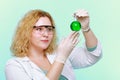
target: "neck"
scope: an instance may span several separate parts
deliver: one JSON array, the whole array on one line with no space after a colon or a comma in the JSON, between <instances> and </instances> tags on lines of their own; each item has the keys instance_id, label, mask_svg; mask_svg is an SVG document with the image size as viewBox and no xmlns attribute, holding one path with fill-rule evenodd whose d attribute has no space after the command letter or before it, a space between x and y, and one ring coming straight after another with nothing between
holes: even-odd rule
<instances>
[{"instance_id":1,"label":"neck","mask_svg":"<svg viewBox=\"0 0 120 80\"><path fill-rule=\"evenodd\" d=\"M29 50L28 57L38 59L42 58L46 56L45 53L46 52L42 49L35 48L31 47Z\"/></svg>"}]
</instances>

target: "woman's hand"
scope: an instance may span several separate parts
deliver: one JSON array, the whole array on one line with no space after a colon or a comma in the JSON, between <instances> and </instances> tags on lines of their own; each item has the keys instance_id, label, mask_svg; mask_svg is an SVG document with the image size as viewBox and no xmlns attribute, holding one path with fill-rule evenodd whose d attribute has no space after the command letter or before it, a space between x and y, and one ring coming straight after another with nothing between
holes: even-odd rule
<instances>
[{"instance_id":1,"label":"woman's hand","mask_svg":"<svg viewBox=\"0 0 120 80\"><path fill-rule=\"evenodd\" d=\"M81 9L79 10L74 13L74 17L80 22L82 26L82 30L85 38L86 45L88 48L92 48L96 46L97 44L97 39L93 32L92 31L89 26L89 15L87 11L83 9Z\"/></svg>"},{"instance_id":2,"label":"woman's hand","mask_svg":"<svg viewBox=\"0 0 120 80\"><path fill-rule=\"evenodd\" d=\"M83 9L79 9L81 10L77 10L74 14L74 16L81 24L83 29L85 29L89 27L89 15L87 11Z\"/></svg>"},{"instance_id":3,"label":"woman's hand","mask_svg":"<svg viewBox=\"0 0 120 80\"><path fill-rule=\"evenodd\" d=\"M58 80L63 69L64 65L64 64L66 61L68 57L72 51L75 46L76 46L79 40L78 41L79 35L79 33L77 32L72 32L72 33L61 41L57 48L56 52L57 54L54 62L51 66L51 67L46 75L49 79L50 80Z\"/></svg>"},{"instance_id":4,"label":"woman's hand","mask_svg":"<svg viewBox=\"0 0 120 80\"><path fill-rule=\"evenodd\" d=\"M75 46L76 46L79 41L78 39L79 37L79 33L77 32L72 32L69 36L63 39L58 46L57 50L57 54L56 61L58 61L64 63L69 55L72 51Z\"/></svg>"}]
</instances>

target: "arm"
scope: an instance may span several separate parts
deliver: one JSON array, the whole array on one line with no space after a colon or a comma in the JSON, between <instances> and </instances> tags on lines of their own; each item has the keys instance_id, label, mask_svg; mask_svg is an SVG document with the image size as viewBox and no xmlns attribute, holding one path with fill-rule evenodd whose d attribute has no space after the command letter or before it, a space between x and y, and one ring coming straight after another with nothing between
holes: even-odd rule
<instances>
[{"instance_id":1,"label":"arm","mask_svg":"<svg viewBox=\"0 0 120 80\"><path fill-rule=\"evenodd\" d=\"M74 14L74 15L81 24L82 28L82 31L85 38L85 47L83 48L78 48L74 49L71 55L72 55L70 58L71 61L74 67L80 68L81 67L86 67L93 64L99 60L101 55L101 45L99 41L98 41L96 37L92 31L89 26L89 17L88 12L82 9L83 10L79 10L75 13ZM90 48L94 48L94 50L90 51L87 49L92 49Z\"/></svg>"},{"instance_id":2,"label":"arm","mask_svg":"<svg viewBox=\"0 0 120 80\"><path fill-rule=\"evenodd\" d=\"M29 62L24 60L21 61L20 59L11 59L13 60L9 60L6 65L5 68L6 80L35 80L33 79L38 80L58 80L59 76L60 72L61 73L63 65L64 67L63 63L55 62L54 63L51 68L51 69L47 74L46 76L44 73L40 72L42 71L36 73L35 69L34 67L34 71L32 68L30 63L29 65Z\"/></svg>"},{"instance_id":3,"label":"arm","mask_svg":"<svg viewBox=\"0 0 120 80\"><path fill-rule=\"evenodd\" d=\"M82 47L78 47L74 48L74 49L71 54L70 53L69 59L74 69L75 67L75 69L84 68L90 66L94 64L100 60L101 59L102 51L101 45L99 41L98 42L96 48L92 51L88 51L88 50L85 43L84 43Z\"/></svg>"},{"instance_id":4,"label":"arm","mask_svg":"<svg viewBox=\"0 0 120 80\"><path fill-rule=\"evenodd\" d=\"M101 49L99 44L98 46L98 42L97 39L93 33L92 30L88 29L86 32L86 28L88 28L89 24L89 17L87 12L83 10L80 12L84 15L82 15L82 20L80 15L76 15L75 13L75 15L82 25L83 32L85 39L87 48L92 48L96 46L97 46L96 50L95 50L91 53L85 48L82 49L82 48L78 50L77 49L73 49L75 50L71 53L70 57L71 57L70 59L73 65L73 66L77 68L78 67L84 67L89 66L93 64L99 60L100 59ZM50 71L47 76L50 78L51 78L51 80L54 79L56 80L57 79L58 79L56 76L60 76L58 75L60 74L62 70L64 65L56 62L52 65L52 67ZM63 45L65 46L61 46L63 47L62 50L60 50L61 51L64 50L62 51L66 51L63 49L66 49L66 45L69 45L67 44ZM66 40L69 41L69 40L70 39ZM50 77L53 77L54 76L54 78L53 78ZM70 44L73 42L69 43ZM65 52L62 52L62 54L63 53ZM62 44L64 44L63 42ZM53 74L57 74L55 75ZM84 16L86 17L83 17ZM48 76L49 75L51 76ZM56 77L56 79L55 78L55 77Z\"/></svg>"},{"instance_id":5,"label":"arm","mask_svg":"<svg viewBox=\"0 0 120 80\"><path fill-rule=\"evenodd\" d=\"M61 74L64 64L59 62L55 61L52 65L50 69L46 75L48 79L49 77L49 80L58 80L60 75L61 75Z\"/></svg>"},{"instance_id":6,"label":"arm","mask_svg":"<svg viewBox=\"0 0 120 80\"><path fill-rule=\"evenodd\" d=\"M89 23L90 21L88 12L86 10L80 9L82 10L78 10L78 11L74 13L74 15L79 22L81 23L83 35L84 35L86 43L86 46L89 48L91 48L97 45L97 38L96 37L90 28Z\"/></svg>"},{"instance_id":7,"label":"arm","mask_svg":"<svg viewBox=\"0 0 120 80\"><path fill-rule=\"evenodd\" d=\"M55 61L52 65L50 69L47 73L46 75L40 71L41 72L35 73L33 69L33 71L30 70L32 70L28 61L27 61L15 60L17 59L8 62L8 64L6 66L5 71L7 80L32 80L34 76L35 78L35 80L54 80L58 80L60 75L61 75L62 69L63 71L64 64L66 61L69 55L73 49L74 47L78 42L78 38L79 34L75 32L72 33L67 37L63 40L61 42L58 47L56 51L57 55ZM30 73L34 72L34 74L32 74ZM37 79L36 78L37 76Z\"/></svg>"},{"instance_id":8,"label":"arm","mask_svg":"<svg viewBox=\"0 0 120 80\"><path fill-rule=\"evenodd\" d=\"M52 65L50 70L48 71L47 76L50 80L58 80L59 77L63 69L64 63L66 62L67 58L75 46L77 45L78 41L79 33L77 32L72 32L69 36L62 40L59 46L58 47L56 52L57 54L55 61Z\"/></svg>"},{"instance_id":9,"label":"arm","mask_svg":"<svg viewBox=\"0 0 120 80\"><path fill-rule=\"evenodd\" d=\"M97 46L97 42L98 42L96 37L92 31L91 29L87 32L83 32L85 39L86 45L88 48L92 48L96 46Z\"/></svg>"}]
</instances>

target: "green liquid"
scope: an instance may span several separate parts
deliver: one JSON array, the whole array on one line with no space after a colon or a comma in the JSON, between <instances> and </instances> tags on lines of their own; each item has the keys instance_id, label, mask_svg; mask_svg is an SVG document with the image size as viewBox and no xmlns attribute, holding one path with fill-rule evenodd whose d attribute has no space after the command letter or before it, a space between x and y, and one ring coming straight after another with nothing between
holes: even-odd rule
<instances>
[{"instance_id":1,"label":"green liquid","mask_svg":"<svg viewBox=\"0 0 120 80\"><path fill-rule=\"evenodd\" d=\"M74 31L79 31L81 29L81 25L79 21L73 21L70 26L71 30Z\"/></svg>"}]
</instances>

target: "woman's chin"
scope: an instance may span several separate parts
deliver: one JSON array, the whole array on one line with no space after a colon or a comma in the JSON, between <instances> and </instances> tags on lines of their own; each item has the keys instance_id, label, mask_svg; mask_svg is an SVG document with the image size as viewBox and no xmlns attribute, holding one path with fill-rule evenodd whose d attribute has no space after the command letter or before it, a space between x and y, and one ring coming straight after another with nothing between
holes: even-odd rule
<instances>
[{"instance_id":1,"label":"woman's chin","mask_svg":"<svg viewBox=\"0 0 120 80\"><path fill-rule=\"evenodd\" d=\"M41 46L42 49L47 49L49 47L47 46Z\"/></svg>"}]
</instances>

